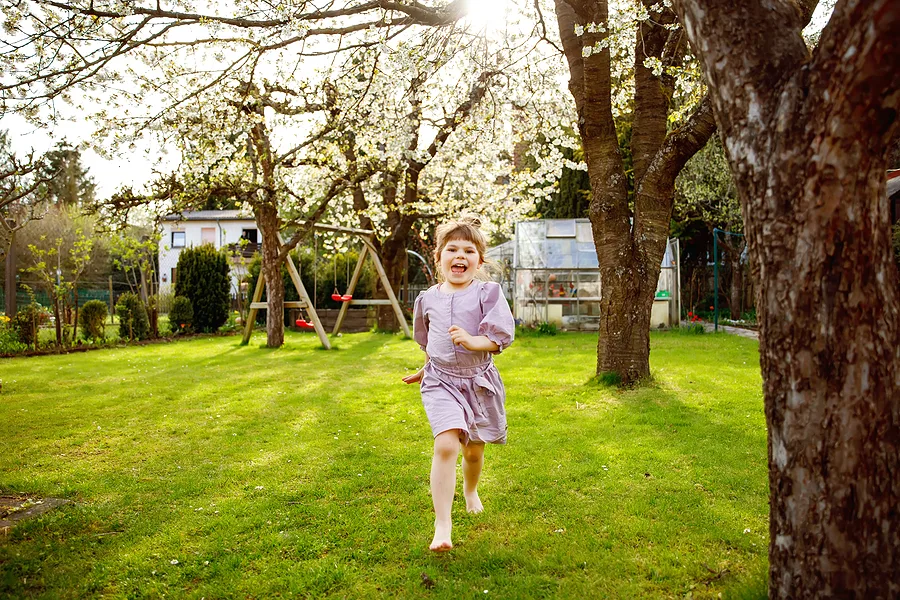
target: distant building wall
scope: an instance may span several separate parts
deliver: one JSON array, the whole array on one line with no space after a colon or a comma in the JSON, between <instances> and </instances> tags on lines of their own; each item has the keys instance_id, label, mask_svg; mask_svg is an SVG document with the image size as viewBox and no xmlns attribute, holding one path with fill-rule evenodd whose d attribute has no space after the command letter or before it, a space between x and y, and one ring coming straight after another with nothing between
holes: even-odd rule
<instances>
[{"instance_id":1,"label":"distant building wall","mask_svg":"<svg viewBox=\"0 0 900 600\"><path fill-rule=\"evenodd\" d=\"M162 236L159 243L160 294L174 291L173 284L173 275L177 277L176 269L181 250L186 247L192 247L210 243L217 249L233 244L239 243L245 230L252 232L253 237L259 235L254 219L233 219L198 218L189 213L184 213L185 218L181 220L163 220L162 225ZM231 263L232 294L237 294L240 280L245 274L244 270L238 265ZM215 211L203 211L210 214Z\"/></svg>"}]
</instances>

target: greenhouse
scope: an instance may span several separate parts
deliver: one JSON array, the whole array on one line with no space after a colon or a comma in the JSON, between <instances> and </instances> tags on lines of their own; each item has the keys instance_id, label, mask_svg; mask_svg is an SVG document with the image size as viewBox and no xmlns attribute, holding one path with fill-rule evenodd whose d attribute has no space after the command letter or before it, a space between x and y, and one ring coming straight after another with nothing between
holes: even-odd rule
<instances>
[{"instance_id":1,"label":"greenhouse","mask_svg":"<svg viewBox=\"0 0 900 600\"><path fill-rule=\"evenodd\" d=\"M512 297L515 318L529 324L547 321L567 330L598 330L600 318L600 278L597 258L589 219L560 219L556 220L540 220L517 223L514 240L487 253L498 263L508 265L509 269L501 269ZM669 327L678 322L680 312L679 291L679 248L677 239L669 239L667 245L651 315L651 328Z\"/></svg>"}]
</instances>

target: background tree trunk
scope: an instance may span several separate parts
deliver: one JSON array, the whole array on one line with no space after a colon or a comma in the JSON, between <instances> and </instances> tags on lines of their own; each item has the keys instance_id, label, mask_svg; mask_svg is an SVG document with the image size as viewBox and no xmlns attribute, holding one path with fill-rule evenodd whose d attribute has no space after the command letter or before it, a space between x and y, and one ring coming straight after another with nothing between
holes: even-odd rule
<instances>
[{"instance_id":1,"label":"background tree trunk","mask_svg":"<svg viewBox=\"0 0 900 600\"><path fill-rule=\"evenodd\" d=\"M681 61L681 31L667 29L676 20L673 11L657 6L651 8L652 18L639 26L635 42L635 102L631 143L634 185L630 195L610 100L612 87L610 50L603 44L608 27L597 33L588 24L608 25L608 3L555 0L557 19L570 74L569 88L575 100L580 133L592 191L589 213L601 278L601 309L597 364L597 376L612 374L625 385L649 376L649 341L650 313L667 240L673 204L675 178L687 160L703 146L715 129L710 103L704 101L688 122L678 129L667 133L667 118L674 82L657 75L644 65L644 58L655 57L670 65ZM576 35L576 27L585 29L583 35Z\"/></svg>"},{"instance_id":2,"label":"background tree trunk","mask_svg":"<svg viewBox=\"0 0 900 600\"><path fill-rule=\"evenodd\" d=\"M277 210L274 205L266 204L260 204L254 207L256 221L260 229L262 240L262 261L261 268L264 275L267 304L266 325L267 335L267 346L271 348L277 348L284 344L284 299L285 295L284 284L281 274L281 263L278 259L281 249L281 245L278 240L279 228Z\"/></svg>"},{"instance_id":3,"label":"background tree trunk","mask_svg":"<svg viewBox=\"0 0 900 600\"><path fill-rule=\"evenodd\" d=\"M776 598L897 598L900 593L900 311L897 270L891 256L885 185L886 150L897 130L900 101L900 1L839 2L811 57L799 33L816 3L743 3L738 10L726 0L675 0L678 13L700 58L715 102L716 117L739 192L750 251L752 275L758 287L761 356L768 435L770 502L770 596Z\"/></svg>"},{"instance_id":4,"label":"background tree trunk","mask_svg":"<svg viewBox=\"0 0 900 600\"><path fill-rule=\"evenodd\" d=\"M731 272L730 293L729 302L731 319L738 320L742 319L743 309L743 267L740 254L734 255L730 253L729 258Z\"/></svg>"}]
</instances>

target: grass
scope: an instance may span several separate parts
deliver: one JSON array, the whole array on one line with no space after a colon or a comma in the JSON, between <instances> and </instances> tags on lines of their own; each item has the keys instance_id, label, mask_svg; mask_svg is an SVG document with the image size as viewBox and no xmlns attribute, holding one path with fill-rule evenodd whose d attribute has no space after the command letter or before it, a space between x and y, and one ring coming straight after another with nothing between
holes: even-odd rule
<instances>
[{"instance_id":1,"label":"grass","mask_svg":"<svg viewBox=\"0 0 900 600\"><path fill-rule=\"evenodd\" d=\"M73 598L94 597L131 598L154 597L515 598L764 597L767 544L766 442L757 348L753 341L721 334L694 336L670 332L651 335L653 383L624 392L594 383L596 335L571 333L522 339L496 359L508 389L509 445L488 448L481 493L487 512L466 516L459 494L454 509L454 550L445 556L429 553L432 517L428 485L431 439L416 387L404 386L399 379L419 366L424 357L414 342L385 334L353 334L335 340L336 351L320 351L313 334L288 333L286 346L276 351L259 347L264 337L256 333L249 347L239 347L239 337L204 338L186 342L0 361L3 400L0 404L0 493L69 498L75 503L18 526L0 540L0 597Z\"/></svg>"}]
</instances>

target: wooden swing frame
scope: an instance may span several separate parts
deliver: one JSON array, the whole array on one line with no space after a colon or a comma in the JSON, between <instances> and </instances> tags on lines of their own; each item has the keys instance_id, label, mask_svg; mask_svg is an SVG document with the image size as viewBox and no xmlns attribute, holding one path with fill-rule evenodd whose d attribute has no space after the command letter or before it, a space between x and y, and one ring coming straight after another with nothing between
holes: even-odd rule
<instances>
[{"instance_id":1,"label":"wooden swing frame","mask_svg":"<svg viewBox=\"0 0 900 600\"><path fill-rule=\"evenodd\" d=\"M388 299L353 299L343 302L332 333L338 335L349 306L391 305L395 315L405 335L411 338L412 334L399 303L390 285L385 271L374 244L375 231L317 224L311 227L317 231L327 231L354 235L363 242L363 248L345 294L352 296L353 291L359 280L366 256L370 254L382 285L388 294ZM300 298L300 301L284 301L284 307L305 309L324 349L331 349L331 345L314 305L307 292L291 256L287 255L286 262L289 274ZM242 340L242 345L249 343L258 310L267 308L267 302L261 301L265 285L264 272L260 270ZM278 239L280 245L285 245L279 232Z\"/></svg>"}]
</instances>

